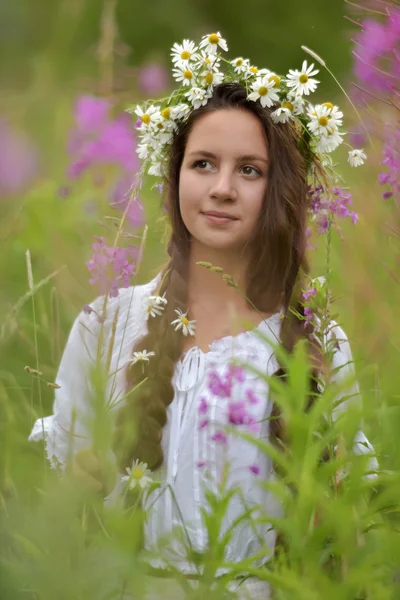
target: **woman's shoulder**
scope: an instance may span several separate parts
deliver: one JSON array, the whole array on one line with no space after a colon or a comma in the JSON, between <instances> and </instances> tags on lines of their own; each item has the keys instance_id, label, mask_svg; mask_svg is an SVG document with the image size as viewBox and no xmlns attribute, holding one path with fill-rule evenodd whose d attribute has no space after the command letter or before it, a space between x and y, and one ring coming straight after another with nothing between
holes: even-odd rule
<instances>
[{"instance_id":1,"label":"woman's shoulder","mask_svg":"<svg viewBox=\"0 0 400 600\"><path fill-rule=\"evenodd\" d=\"M101 330L105 342L112 333L117 339L121 332L129 330L130 339L142 336L146 331L146 298L154 293L154 291L160 280L160 274L147 283L134 285L120 289L116 297L99 296L84 307L75 322L80 328L86 340L90 345L90 340L98 339Z\"/></svg>"}]
</instances>

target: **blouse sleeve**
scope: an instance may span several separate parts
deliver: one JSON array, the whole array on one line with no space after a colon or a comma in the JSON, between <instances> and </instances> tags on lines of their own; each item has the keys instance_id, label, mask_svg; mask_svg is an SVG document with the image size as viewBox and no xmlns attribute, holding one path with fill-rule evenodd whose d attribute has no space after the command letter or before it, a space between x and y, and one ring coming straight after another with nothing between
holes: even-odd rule
<instances>
[{"instance_id":1,"label":"blouse sleeve","mask_svg":"<svg viewBox=\"0 0 400 600\"><path fill-rule=\"evenodd\" d=\"M336 396L334 401L333 418L338 419L343 412L349 407L351 403L361 403L362 401L358 384L356 378L352 354L347 336L340 326L332 322L329 336L334 343L333 348L334 352L332 362L332 382L336 383L341 387L342 391ZM374 449L362 430L363 425L362 421L354 439L353 450L354 454L359 455L363 454L371 456L368 462L368 471L376 471L379 465L376 458ZM375 477L374 473L367 473L366 478Z\"/></svg>"},{"instance_id":2,"label":"blouse sleeve","mask_svg":"<svg viewBox=\"0 0 400 600\"><path fill-rule=\"evenodd\" d=\"M37 420L34 425L29 437L29 441L45 440L47 455L52 467L64 469L69 459L78 451L83 448L91 445L91 440L89 423L92 411L90 400L91 396L90 373L96 362L100 326L95 311L90 314L82 311L73 324L63 353L55 383L60 387L55 392L52 415ZM99 315L101 310L102 298L98 298L91 306Z\"/></svg>"}]
</instances>

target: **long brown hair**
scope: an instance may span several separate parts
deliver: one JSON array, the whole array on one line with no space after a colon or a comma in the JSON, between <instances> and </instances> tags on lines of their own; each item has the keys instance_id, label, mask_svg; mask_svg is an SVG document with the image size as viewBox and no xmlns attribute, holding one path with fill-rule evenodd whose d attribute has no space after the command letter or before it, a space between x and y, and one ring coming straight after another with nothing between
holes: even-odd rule
<instances>
[{"instance_id":1,"label":"long brown hair","mask_svg":"<svg viewBox=\"0 0 400 600\"><path fill-rule=\"evenodd\" d=\"M281 330L281 344L291 352L297 340L312 333L299 318L294 317L290 308L294 307L300 315L304 315L301 301L302 277L308 270L306 255L307 184L307 160L299 141L299 134L291 123L275 124L270 116L271 110L262 107L260 103L248 101L246 90L238 83L224 83L215 87L212 96L205 106L192 111L187 120L176 133L170 150L168 174L166 180L166 201L172 231L168 246L169 261L162 272L163 279L159 295L165 294L168 302L162 315L148 320L148 333L134 346L133 351L147 350L155 352L155 356L143 370L143 363L131 365L127 371L127 390L130 390L146 377L146 381L130 396L118 416L114 447L121 472L136 459L147 463L150 469L155 470L163 463L162 431L167 419L167 408L175 396L172 381L175 366L182 353L182 336L178 335L170 324L175 317L175 308L186 312L188 264L191 244L190 235L181 217L179 199L179 175L188 138L195 122L203 115L223 109L245 110L255 115L263 127L269 154L268 183L259 220L250 242L251 263L246 284L246 295L260 312L272 312L279 306L284 306L285 314ZM282 437L280 419L271 421L271 434L276 438ZM274 406L274 415L278 414L278 408Z\"/></svg>"}]
</instances>

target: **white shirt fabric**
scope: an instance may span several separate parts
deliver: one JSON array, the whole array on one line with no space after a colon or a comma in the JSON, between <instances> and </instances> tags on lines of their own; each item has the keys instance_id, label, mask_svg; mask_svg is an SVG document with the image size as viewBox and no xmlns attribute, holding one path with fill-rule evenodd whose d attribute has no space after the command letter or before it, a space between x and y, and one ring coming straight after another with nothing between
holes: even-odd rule
<instances>
[{"instance_id":1,"label":"white shirt fabric","mask_svg":"<svg viewBox=\"0 0 400 600\"><path fill-rule=\"evenodd\" d=\"M175 392L174 400L168 408L168 420L163 432L164 464L154 475L154 479L162 482L161 488L154 490L146 500L148 511L145 529L145 545L150 554L152 564L162 568L171 563L183 572L189 573L197 571L187 558L187 547L201 553L207 548L207 535L201 512L206 506L205 490L217 491L226 464L230 464L227 482L227 488L236 487L241 491L230 502L223 526L224 530L250 506L263 506L269 515L281 516L279 501L259 483L273 479L274 472L271 460L252 443L230 434L227 444L222 444L213 436L228 423L226 398L214 396L208 388L209 374L214 371L223 376L232 358L251 365L270 376L279 368L272 346L279 338L282 314L276 313L253 330L213 341L206 353L195 346L182 356L176 366L173 381ZM45 438L48 457L53 467L65 467L68 459L80 449L91 446L90 419L93 414L90 398L90 371L96 361L101 326L95 313L82 312L74 323L60 365L56 381L60 388L56 390L52 416L37 420L30 435L31 442ZM159 281L159 276L147 284L121 289L118 297L109 299L104 324L101 359L105 365L107 356L111 357L107 390L108 405L115 405L125 392L125 368L131 358L133 346L147 331L145 299L154 293ZM225 560L236 562L252 555L264 547L274 550L276 532L267 524L255 527L251 517L237 528L227 546ZM252 416L262 423L260 431L254 435L268 440L270 414L272 407L267 383L254 373L246 370L246 380L234 384L231 400L241 400L249 387L260 401L251 405ZM337 324L332 328L339 343L333 359L333 370L345 364L335 377L346 379L353 370L351 351L344 332ZM361 430L356 437L355 452L367 453L368 442ZM119 476L115 489L106 501L115 503L123 487ZM200 402L206 401L208 425L202 428L200 423L206 416L199 411ZM100 297L90 305L98 314L102 313L104 298ZM112 352L109 356L108 350L118 309ZM261 472L256 475L249 468L257 464ZM348 394L358 394L356 382ZM241 424L237 429L248 431ZM260 340L259 333L266 337Z\"/></svg>"}]
</instances>

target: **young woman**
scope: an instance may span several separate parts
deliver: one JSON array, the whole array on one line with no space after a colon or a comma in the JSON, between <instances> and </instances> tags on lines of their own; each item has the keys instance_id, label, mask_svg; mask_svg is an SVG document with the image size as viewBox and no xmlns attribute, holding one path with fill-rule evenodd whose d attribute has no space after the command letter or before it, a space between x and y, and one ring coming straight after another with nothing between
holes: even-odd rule
<instances>
[{"instance_id":1,"label":"young woman","mask_svg":"<svg viewBox=\"0 0 400 600\"><path fill-rule=\"evenodd\" d=\"M194 109L174 131L165 183L165 195L171 227L168 264L150 283L121 290L119 296L108 300L107 311L103 316L104 297L98 299L75 320L59 370L53 416L37 422L30 439L40 439L44 429L49 459L64 466L75 457L76 471L85 475L95 489L103 490L103 482L96 477L98 465L82 459L82 450L91 447L90 417L94 414L88 375L97 358L99 340L108 364L108 401L115 406L120 398L125 400L112 413L116 415L114 452L121 475L136 461L145 463L161 486L146 497L145 543L153 568L167 569L171 564L190 577L198 572L192 558L207 551L207 533L201 511L206 505L205 489L217 489L228 464L226 489L239 488L241 493L233 497L227 510L225 528L244 512L243 497L249 506L262 506L269 515L281 515L279 501L259 483L275 476L274 464L252 443L224 431L225 424L235 424L262 439L283 438L283 426L279 419L268 420L275 410L267 382L252 371L235 367L234 360L249 364L265 375L283 374L273 349L277 342L290 352L300 338L310 339L310 354L318 354L311 324L305 327L302 291L308 270L306 256L307 189L307 154L298 142L299 131L289 124L276 124L271 117L272 109L250 100L244 86L233 82L217 84L204 105ZM226 561L237 562L258 552L263 545L273 553L277 533L267 524L254 528L250 519L236 530L226 549ZM339 372L335 377L346 379L352 371L350 348L341 327L333 326L329 335L337 338L332 367ZM250 593L250 597L268 597L268 584L250 578L240 588L241 594ZM108 500L116 498L122 489L121 476ZM228 401L242 410L241 416L227 408ZM310 392L317 385L310 379ZM112 341L112 353L106 351ZM358 441L366 440L360 432Z\"/></svg>"}]
</instances>

